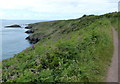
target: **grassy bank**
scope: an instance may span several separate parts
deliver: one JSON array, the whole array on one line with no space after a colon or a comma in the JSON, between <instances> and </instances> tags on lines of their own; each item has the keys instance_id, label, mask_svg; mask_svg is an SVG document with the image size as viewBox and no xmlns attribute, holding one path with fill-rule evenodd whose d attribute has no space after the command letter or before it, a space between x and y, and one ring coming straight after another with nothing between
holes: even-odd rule
<instances>
[{"instance_id":1,"label":"grassy bank","mask_svg":"<svg viewBox=\"0 0 120 84\"><path fill-rule=\"evenodd\" d=\"M48 22L44 22L33 24L30 25L34 27L32 28L35 32L31 34L30 38L36 38L40 40L35 44L35 49L29 48L23 51L11 58L4 60L3 61L3 78L2 78L4 82L98 82L105 81L106 74L107 70L107 68L110 64L113 51L113 42L111 24L110 18L109 18L104 15L100 16L95 16L91 15L89 16L85 16L81 18L71 20L55 21Z\"/></svg>"},{"instance_id":2,"label":"grassy bank","mask_svg":"<svg viewBox=\"0 0 120 84\"><path fill-rule=\"evenodd\" d=\"M119 18L120 13L114 12L116 13L110 13L105 15L108 19L109 17L110 23L111 21L111 26L116 29L116 31L120 32L118 31L120 31L120 24L119 26L120 16ZM120 38L120 34L119 32L118 35Z\"/></svg>"}]
</instances>

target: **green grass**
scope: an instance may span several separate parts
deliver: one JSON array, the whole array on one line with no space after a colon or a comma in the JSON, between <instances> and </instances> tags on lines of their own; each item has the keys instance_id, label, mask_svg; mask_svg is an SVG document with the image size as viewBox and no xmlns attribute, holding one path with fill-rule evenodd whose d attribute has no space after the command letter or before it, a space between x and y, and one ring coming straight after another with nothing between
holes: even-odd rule
<instances>
[{"instance_id":1,"label":"green grass","mask_svg":"<svg viewBox=\"0 0 120 84\"><path fill-rule=\"evenodd\" d=\"M120 31L120 27L119 23L120 19L119 14L120 16L120 12L116 13L118 12L113 12L115 13L111 13L104 15L107 17L108 17L111 23L111 26L116 29L116 31L120 32L118 31ZM120 37L120 33L118 33L119 39Z\"/></svg>"},{"instance_id":2,"label":"green grass","mask_svg":"<svg viewBox=\"0 0 120 84\"><path fill-rule=\"evenodd\" d=\"M111 21L108 17L104 16L88 16L77 19L62 21L42 22L43 23L30 24L35 27L32 29L37 30L37 31L30 36L38 35L39 38L39 33L44 33L44 35L49 35L43 39L42 39L37 43L35 45L35 49L28 48L25 50L17 54L13 57L5 60L3 60L3 78L2 78L4 82L101 82L105 81L106 77L107 69L111 62L111 59L113 51L113 43Z\"/></svg>"}]
</instances>

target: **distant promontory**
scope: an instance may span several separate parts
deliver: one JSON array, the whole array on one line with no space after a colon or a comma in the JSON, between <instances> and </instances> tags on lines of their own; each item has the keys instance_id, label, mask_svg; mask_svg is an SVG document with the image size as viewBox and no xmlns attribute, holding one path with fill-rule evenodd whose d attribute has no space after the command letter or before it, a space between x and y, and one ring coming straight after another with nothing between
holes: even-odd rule
<instances>
[{"instance_id":1,"label":"distant promontory","mask_svg":"<svg viewBox=\"0 0 120 84\"><path fill-rule=\"evenodd\" d=\"M21 28L21 26L20 25L14 24L15 25L5 26L6 28L10 27L14 28L18 27Z\"/></svg>"}]
</instances>

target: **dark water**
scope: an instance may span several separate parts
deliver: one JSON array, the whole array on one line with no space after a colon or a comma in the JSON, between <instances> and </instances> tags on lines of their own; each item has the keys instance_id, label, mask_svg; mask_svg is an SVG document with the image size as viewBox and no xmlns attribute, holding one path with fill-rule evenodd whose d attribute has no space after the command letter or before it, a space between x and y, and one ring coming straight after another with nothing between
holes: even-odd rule
<instances>
[{"instance_id":1,"label":"dark water","mask_svg":"<svg viewBox=\"0 0 120 84\"><path fill-rule=\"evenodd\" d=\"M14 56L14 54L16 54L20 52L30 46L32 45L30 44L29 43L27 40L24 39L29 35L25 33L24 32L28 29L20 28L4 28L4 26L9 25L15 24L19 24L24 26L26 26L22 24L25 24L38 22L42 22L41 21L31 20L3 20L1 25L0 26L0 46L2 46L2 49L0 49L0 55L3 55L1 56L2 58L0 60L6 59ZM2 45L1 43L2 41Z\"/></svg>"}]
</instances>

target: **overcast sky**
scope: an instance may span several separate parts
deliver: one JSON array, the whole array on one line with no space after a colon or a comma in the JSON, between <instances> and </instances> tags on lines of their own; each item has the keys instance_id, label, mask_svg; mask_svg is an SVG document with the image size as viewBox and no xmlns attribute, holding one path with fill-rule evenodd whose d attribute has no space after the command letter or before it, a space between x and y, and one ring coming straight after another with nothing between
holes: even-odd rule
<instances>
[{"instance_id":1,"label":"overcast sky","mask_svg":"<svg viewBox=\"0 0 120 84\"><path fill-rule=\"evenodd\" d=\"M3 19L21 19L38 20L49 20L66 19L78 18L80 17L84 14L94 14L98 15L107 13L111 12L118 11L118 1L120 0L0 0L0 18Z\"/></svg>"}]
</instances>

